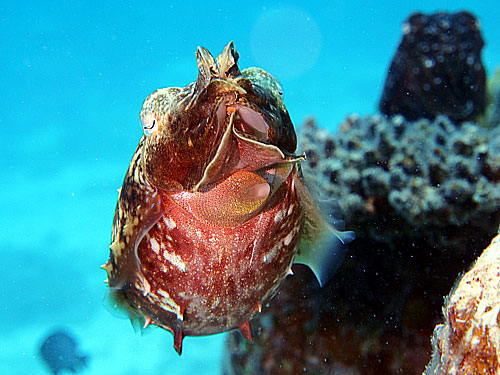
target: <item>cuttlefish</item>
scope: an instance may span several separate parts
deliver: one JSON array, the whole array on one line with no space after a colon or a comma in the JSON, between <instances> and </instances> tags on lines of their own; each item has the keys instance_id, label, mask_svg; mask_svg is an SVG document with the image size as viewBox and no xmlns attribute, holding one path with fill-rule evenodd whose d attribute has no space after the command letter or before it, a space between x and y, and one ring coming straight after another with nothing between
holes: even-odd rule
<instances>
[{"instance_id":1,"label":"cuttlefish","mask_svg":"<svg viewBox=\"0 0 500 375\"><path fill-rule=\"evenodd\" d=\"M308 264L322 284L326 281L331 263L337 262L343 245L354 238L354 232L343 232L332 224L328 212L317 204L304 180L300 166L306 155L296 155L296 134L284 102L280 83L270 73L258 68L238 69L239 56L231 41L215 60L206 48L197 47L198 79L184 88L172 87L157 90L147 97L140 113L143 135L127 171L119 196L114 218L109 260L103 267L108 273L109 298L113 306L124 308L130 318L145 327L152 324L171 331L174 337L174 349L181 354L183 337L214 334L237 328L251 341L252 335L250 321L275 294L287 275L291 275L293 262Z\"/></svg>"}]
</instances>

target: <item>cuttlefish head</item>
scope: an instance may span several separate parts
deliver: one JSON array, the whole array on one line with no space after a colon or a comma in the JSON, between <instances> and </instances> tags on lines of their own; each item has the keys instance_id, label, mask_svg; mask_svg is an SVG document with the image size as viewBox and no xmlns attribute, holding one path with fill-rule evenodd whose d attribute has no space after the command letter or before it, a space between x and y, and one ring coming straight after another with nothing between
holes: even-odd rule
<instances>
[{"instance_id":1,"label":"cuttlefish head","mask_svg":"<svg viewBox=\"0 0 500 375\"><path fill-rule=\"evenodd\" d=\"M270 192L281 183L291 169L290 165L302 159L293 156L296 146L296 135L284 103L280 84L272 75L259 68L250 68L240 71L238 64L239 55L231 41L215 60L206 48L198 47L196 54L198 66L198 79L184 88L166 88L155 91L145 100L140 116L144 132L142 159L143 170L149 183L167 193L192 192L202 192L210 189L232 174L242 171L255 173L255 189L251 182L252 176L246 173L243 178L251 196L257 191L258 197L268 190L263 184L268 183Z\"/></svg>"}]
</instances>

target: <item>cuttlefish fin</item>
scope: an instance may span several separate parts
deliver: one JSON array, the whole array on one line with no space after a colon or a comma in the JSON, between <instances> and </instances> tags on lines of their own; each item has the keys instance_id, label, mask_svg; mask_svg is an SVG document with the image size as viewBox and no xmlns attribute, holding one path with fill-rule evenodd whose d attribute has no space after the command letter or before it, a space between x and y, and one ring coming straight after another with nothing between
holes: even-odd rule
<instances>
[{"instance_id":1,"label":"cuttlefish fin","mask_svg":"<svg viewBox=\"0 0 500 375\"><path fill-rule=\"evenodd\" d=\"M335 200L330 200L314 201L306 185L298 177L294 181L305 208L306 219L298 252L294 262L304 264L308 266L313 272L320 286L324 286L341 264L345 256L347 244L355 239L355 233L351 231L343 231L343 221L338 219L339 207Z\"/></svg>"}]
</instances>

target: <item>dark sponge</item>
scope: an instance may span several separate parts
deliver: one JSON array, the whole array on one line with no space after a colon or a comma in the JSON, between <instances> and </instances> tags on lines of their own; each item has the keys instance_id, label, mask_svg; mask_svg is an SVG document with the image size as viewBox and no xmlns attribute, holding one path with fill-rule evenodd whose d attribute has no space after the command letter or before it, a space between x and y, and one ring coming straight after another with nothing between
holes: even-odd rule
<instances>
[{"instance_id":1,"label":"dark sponge","mask_svg":"<svg viewBox=\"0 0 500 375\"><path fill-rule=\"evenodd\" d=\"M422 118L434 119L438 114L444 114L456 123L473 119L485 110L486 102L485 86L486 74L481 59L481 52L484 42L479 29L479 23L473 15L467 12L460 12L452 14L441 12L429 15L418 13L412 15L403 23L403 37L389 69L379 107L381 112L390 116L401 114L409 120L416 120Z\"/></svg>"}]
</instances>

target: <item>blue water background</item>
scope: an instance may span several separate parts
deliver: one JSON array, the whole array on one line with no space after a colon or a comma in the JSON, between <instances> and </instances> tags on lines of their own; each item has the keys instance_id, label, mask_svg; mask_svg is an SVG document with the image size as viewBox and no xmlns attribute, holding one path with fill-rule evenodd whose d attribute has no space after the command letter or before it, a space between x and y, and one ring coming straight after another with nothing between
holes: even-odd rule
<instances>
[{"instance_id":1,"label":"blue water background","mask_svg":"<svg viewBox=\"0 0 500 375\"><path fill-rule=\"evenodd\" d=\"M269 71L281 80L287 105L294 123L299 126L306 116L314 115L322 126L334 129L348 113L374 113L388 66L401 37L401 22L413 11L458 10L469 9L480 19L486 44L483 60L490 74L500 62L500 8L495 1L420 1L417 8L408 1L345 1L248 2L130 2L126 1L36 2L3 2L0 6L0 122L2 181L0 185L0 319L0 374L48 374L37 353L40 340L55 327L68 327L78 338L81 350L91 357L87 374L219 374L225 335L185 339L182 358L173 351L171 334L158 329L143 335L135 334L128 321L114 317L103 308L105 272L98 267L107 261L112 219L119 187L141 134L138 114L145 97L155 89L168 86L183 86L196 79L197 70L194 52L198 45L205 46L216 56L230 40L234 40L240 55L240 68L257 65Z\"/></svg>"}]
</instances>

